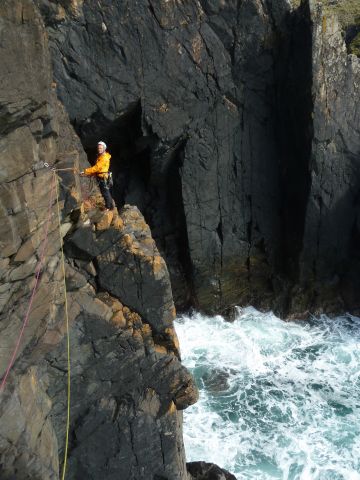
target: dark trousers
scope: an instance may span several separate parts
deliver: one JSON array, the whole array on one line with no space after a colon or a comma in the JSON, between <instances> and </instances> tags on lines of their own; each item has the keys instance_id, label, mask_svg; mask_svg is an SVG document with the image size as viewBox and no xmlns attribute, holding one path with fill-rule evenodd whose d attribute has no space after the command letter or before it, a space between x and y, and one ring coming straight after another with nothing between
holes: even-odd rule
<instances>
[{"instance_id":1,"label":"dark trousers","mask_svg":"<svg viewBox=\"0 0 360 480\"><path fill-rule=\"evenodd\" d=\"M112 210L113 208L113 201L107 181L103 179L98 179L98 183L100 190L105 202L105 207L108 209Z\"/></svg>"}]
</instances>

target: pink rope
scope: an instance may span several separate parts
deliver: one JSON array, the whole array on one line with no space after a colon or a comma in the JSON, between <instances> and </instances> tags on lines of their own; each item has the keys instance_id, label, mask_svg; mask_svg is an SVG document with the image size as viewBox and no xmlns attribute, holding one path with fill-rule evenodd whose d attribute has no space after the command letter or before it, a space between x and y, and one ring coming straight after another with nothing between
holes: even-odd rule
<instances>
[{"instance_id":1,"label":"pink rope","mask_svg":"<svg viewBox=\"0 0 360 480\"><path fill-rule=\"evenodd\" d=\"M35 272L35 283L31 295L29 303L20 332L18 339L11 358L0 386L0 393L2 392L5 386L8 376L13 365L15 361L19 348L25 329L28 323L32 306L39 282L40 275L44 260L48 241L48 235L51 216L51 209L54 198L54 194L56 178L56 175L54 174L52 183L50 199L48 211L48 215L45 227L45 232L43 244L40 256Z\"/></svg>"}]
</instances>

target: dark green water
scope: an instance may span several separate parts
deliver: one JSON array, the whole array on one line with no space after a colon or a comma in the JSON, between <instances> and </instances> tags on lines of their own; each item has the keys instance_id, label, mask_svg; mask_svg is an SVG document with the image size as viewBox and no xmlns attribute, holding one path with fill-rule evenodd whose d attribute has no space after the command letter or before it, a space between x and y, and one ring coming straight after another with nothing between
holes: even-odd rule
<instances>
[{"instance_id":1,"label":"dark green water","mask_svg":"<svg viewBox=\"0 0 360 480\"><path fill-rule=\"evenodd\" d=\"M193 372L200 390L200 401L185 411L184 434L188 461L201 460L214 462L232 472L238 479L329 480L360 480L360 319L350 316L329 319L324 317L307 322L285 323L270 313L262 314L251 308L243 309L234 323L227 323L219 316L211 318L198 314L178 319L176 327L180 340L184 364Z\"/></svg>"}]
</instances>

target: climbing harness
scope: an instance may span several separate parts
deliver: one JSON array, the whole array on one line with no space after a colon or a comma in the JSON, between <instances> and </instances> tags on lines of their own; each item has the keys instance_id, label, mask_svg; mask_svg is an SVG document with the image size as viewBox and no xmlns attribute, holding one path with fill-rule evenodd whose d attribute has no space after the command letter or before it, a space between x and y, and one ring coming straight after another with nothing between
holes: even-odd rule
<instances>
[{"instance_id":1,"label":"climbing harness","mask_svg":"<svg viewBox=\"0 0 360 480\"><path fill-rule=\"evenodd\" d=\"M14 349L10 360L0 385L0 394L4 390L10 371L14 364L27 324L28 324L33 303L38 287L40 276L44 263L48 241L49 229L52 213L52 207L54 199L54 192L56 197L58 224L60 242L62 273L64 291L65 309L66 332L67 342L67 406L66 423L65 444L64 457L61 480L65 480L69 442L70 420L71 384L71 369L70 346L70 334L68 308L68 303L66 287L65 266L65 260L63 246L63 241L61 233L61 220L59 196L58 179L56 172L60 171L69 170L76 170L72 168L57 169L44 162L44 167L52 170L53 174L53 180L51 186L50 200L48 206L48 213L46 223L44 229L44 238L42 248L37 266L35 270L35 282L32 290L28 307L26 311L23 323Z\"/></svg>"}]
</instances>

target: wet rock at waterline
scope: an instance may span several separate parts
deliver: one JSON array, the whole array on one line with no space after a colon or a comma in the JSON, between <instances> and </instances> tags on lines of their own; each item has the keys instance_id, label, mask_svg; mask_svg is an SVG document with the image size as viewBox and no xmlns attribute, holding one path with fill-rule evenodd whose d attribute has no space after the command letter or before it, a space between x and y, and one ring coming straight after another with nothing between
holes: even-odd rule
<instances>
[{"instance_id":1,"label":"wet rock at waterline","mask_svg":"<svg viewBox=\"0 0 360 480\"><path fill-rule=\"evenodd\" d=\"M228 380L230 375L229 372L222 370L219 368L214 368L205 372L202 378L203 382L207 389L215 394L217 392L221 392L228 389L229 385Z\"/></svg>"},{"instance_id":2,"label":"wet rock at waterline","mask_svg":"<svg viewBox=\"0 0 360 480\"><path fill-rule=\"evenodd\" d=\"M188 471L191 476L191 480L236 480L235 476L225 470L220 468L216 465L204 462L191 462L187 463L187 467Z\"/></svg>"}]
</instances>

